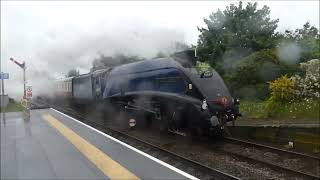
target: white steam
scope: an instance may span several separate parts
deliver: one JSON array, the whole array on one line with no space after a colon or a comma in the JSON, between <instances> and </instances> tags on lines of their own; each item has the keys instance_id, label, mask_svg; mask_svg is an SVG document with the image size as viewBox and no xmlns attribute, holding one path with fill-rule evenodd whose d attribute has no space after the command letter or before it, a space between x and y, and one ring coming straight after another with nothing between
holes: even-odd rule
<instances>
[{"instance_id":1,"label":"white steam","mask_svg":"<svg viewBox=\"0 0 320 180\"><path fill-rule=\"evenodd\" d=\"M33 56L26 60L27 66L27 73L28 85L33 85L34 95L37 95L41 92L47 91L49 93L52 89L52 80L58 78L64 77L70 69L79 69L81 73L88 73L92 65L92 61L101 54L108 56L112 56L119 53L130 56L137 56L148 59L157 55L157 53L161 52L167 55L176 51L175 46L177 42L181 43L185 43L183 33L176 30L158 27L154 27L144 24L136 23L131 26L105 27L101 26L97 27L90 31L80 31L74 32L75 30L67 31L63 29L59 30L55 29L50 31L44 35L45 38L36 41L34 49ZM21 98L23 92L22 73L19 72L16 77L17 81L11 83L6 90L10 97Z\"/></svg>"},{"instance_id":2,"label":"white steam","mask_svg":"<svg viewBox=\"0 0 320 180\"><path fill-rule=\"evenodd\" d=\"M277 49L277 53L280 60L288 64L294 64L298 63L301 56L301 51L302 51L298 44L294 42L287 42L285 43L281 43Z\"/></svg>"},{"instance_id":3,"label":"white steam","mask_svg":"<svg viewBox=\"0 0 320 180\"><path fill-rule=\"evenodd\" d=\"M44 42L39 42L41 47L36 53L36 58L40 60L40 59L46 62L50 72L59 72L65 74L69 70L73 68L79 68L82 72L89 71L92 65L92 60L100 54L103 54L107 56L112 56L115 54L120 53L126 55L134 55L146 58L154 57L159 51L167 53L170 53L174 51L173 46L175 42L184 42L184 34L175 30L156 27L152 27L145 25L137 24L133 27L114 27L111 29L105 29L101 28L90 32L78 32L75 36L72 32L68 33L55 31L48 34L48 39Z\"/></svg>"}]
</instances>

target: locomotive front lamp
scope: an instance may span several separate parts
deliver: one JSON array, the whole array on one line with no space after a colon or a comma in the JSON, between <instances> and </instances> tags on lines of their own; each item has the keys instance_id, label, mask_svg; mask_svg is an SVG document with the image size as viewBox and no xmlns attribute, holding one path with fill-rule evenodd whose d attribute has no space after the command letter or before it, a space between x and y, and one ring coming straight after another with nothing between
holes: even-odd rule
<instances>
[{"instance_id":1,"label":"locomotive front lamp","mask_svg":"<svg viewBox=\"0 0 320 180\"><path fill-rule=\"evenodd\" d=\"M238 98L234 98L233 101L236 105L238 105L240 101Z\"/></svg>"}]
</instances>

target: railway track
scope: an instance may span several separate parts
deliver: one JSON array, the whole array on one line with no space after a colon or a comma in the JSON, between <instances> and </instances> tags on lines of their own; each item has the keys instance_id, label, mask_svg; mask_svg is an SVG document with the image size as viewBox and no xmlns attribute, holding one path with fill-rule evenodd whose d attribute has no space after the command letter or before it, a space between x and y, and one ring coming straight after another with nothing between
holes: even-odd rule
<instances>
[{"instance_id":1,"label":"railway track","mask_svg":"<svg viewBox=\"0 0 320 180\"><path fill-rule=\"evenodd\" d=\"M268 149L270 151L279 153L284 154L289 154L293 156L298 156L302 158L314 160L320 161L320 157L315 156L303 153L287 150L279 148L278 148L271 146L260 144L253 142L241 139L239 139L231 137L226 137L223 139L225 139L234 143L241 144L246 144L255 147L263 149Z\"/></svg>"},{"instance_id":2,"label":"railway track","mask_svg":"<svg viewBox=\"0 0 320 180\"><path fill-rule=\"evenodd\" d=\"M255 143L248 141L243 140L229 137L226 137L225 140L243 147L241 152L241 148L237 148L237 151L229 150L224 148L220 150L231 155L237 156L248 160L249 161L257 162L262 163L269 167L273 169L285 171L290 172L297 175L302 177L306 177L309 179L320 179L320 158L310 155L297 152L290 151L265 145ZM271 161L269 157L269 159L262 156L259 157L251 155L256 153L250 153L254 151L259 151L266 152L277 157ZM290 167L281 161L290 159L295 160L298 166L294 168ZM302 166L304 165L308 166L307 168ZM250 150L246 152L246 150ZM300 169L304 168L304 170Z\"/></svg>"},{"instance_id":3,"label":"railway track","mask_svg":"<svg viewBox=\"0 0 320 180\"><path fill-rule=\"evenodd\" d=\"M212 179L213 176L217 179L238 179L238 178L227 173L223 173L223 172L193 160L180 155L167 149L144 140L135 136L129 135L126 133L110 128L89 120L82 115L77 112L72 112L65 109L62 109L53 105L49 105L52 107L67 114L74 116L88 124L113 136L133 146L138 148L143 151L156 156L160 159L165 159L170 164L181 169L185 169L183 167L181 168L178 166L184 165L187 170L189 166L193 168L189 169L189 173L194 175L202 179ZM267 161L264 159L253 157L248 154L243 153L239 153L239 149L236 151L232 151L224 149L219 148L217 149L211 149L222 153L227 154L234 157L237 157L248 162L262 164L267 167L276 171L281 171L299 178L304 179L319 179L319 174L315 173L307 172L299 170L299 168L291 168L280 164L280 165L272 161ZM285 150L273 147L250 142L238 139L228 137L226 138L227 142L235 144L241 146L245 146L247 149L252 147L261 150L265 152L278 154L285 157L298 157L306 162L310 162L310 161L318 163L320 159L309 155Z\"/></svg>"},{"instance_id":4,"label":"railway track","mask_svg":"<svg viewBox=\"0 0 320 180\"><path fill-rule=\"evenodd\" d=\"M262 158L264 157L259 158L258 161L262 162L269 166L273 168L280 169L287 171L291 171L292 173L299 174L312 179L320 179L320 158L318 157L307 154L291 151L278 148L261 144L256 143L240 139L229 137L225 137L225 140L232 143L242 146L247 149L251 149L251 151L256 150L275 154L276 155L282 159L294 159L297 161L303 162L310 168L304 168L309 170L305 171L307 170L302 171L301 166L294 169L284 166L278 159L278 164L273 161L268 161L264 159ZM257 161L257 157L251 157L250 154L246 153L227 151L226 152L249 159L255 161ZM299 164L302 165L302 163Z\"/></svg>"},{"instance_id":5,"label":"railway track","mask_svg":"<svg viewBox=\"0 0 320 180\"><path fill-rule=\"evenodd\" d=\"M66 114L70 115L87 124L99 130L120 140L146 153L151 155L172 165L180 169L201 179L227 179L237 180L241 179L232 175L207 166L200 163L184 157L177 154L173 152L167 150L161 147L145 141L139 138L129 135L118 130L112 129L114 128L105 127L101 124L89 120L82 115L81 114L69 111L67 109L63 109L54 105L45 103L46 102L40 102L48 105L48 106L53 108Z\"/></svg>"}]
</instances>

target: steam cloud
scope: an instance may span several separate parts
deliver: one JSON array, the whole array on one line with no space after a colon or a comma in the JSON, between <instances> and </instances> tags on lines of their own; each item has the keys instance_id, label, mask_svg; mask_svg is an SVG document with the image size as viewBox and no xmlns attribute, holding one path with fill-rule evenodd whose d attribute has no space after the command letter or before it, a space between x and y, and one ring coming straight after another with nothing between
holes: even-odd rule
<instances>
[{"instance_id":1,"label":"steam cloud","mask_svg":"<svg viewBox=\"0 0 320 180\"><path fill-rule=\"evenodd\" d=\"M299 60L301 56L301 49L297 43L293 42L288 42L290 43L281 43L279 47L277 49L278 56L280 60L289 64L295 64L300 61Z\"/></svg>"},{"instance_id":2,"label":"steam cloud","mask_svg":"<svg viewBox=\"0 0 320 180\"><path fill-rule=\"evenodd\" d=\"M111 29L97 29L96 32L83 32L76 34L78 35L67 34L67 39L58 32L51 32L46 43L42 45L42 47L36 54L38 59L44 60L50 68L50 71L65 73L72 68L78 68L82 71L87 71L90 69L92 61L98 54L103 54L109 56L111 56L117 53L121 53L125 55L135 55L146 58L150 58L156 55L160 50L169 54L172 50L174 42L184 42L184 38L183 33L173 30L162 28L149 27L145 25L141 26L139 25L134 27L122 28L117 27Z\"/></svg>"},{"instance_id":3,"label":"steam cloud","mask_svg":"<svg viewBox=\"0 0 320 180\"><path fill-rule=\"evenodd\" d=\"M166 54L170 54L176 51L175 47L175 43L185 43L184 37L184 33L175 30L136 23L131 27L125 27L121 26L115 27L100 27L91 32L86 31L78 32L62 30L51 30L46 34L44 39L37 41L34 48L36 50L32 58L32 62L27 62L28 67L27 71L28 83L33 86L33 90L35 95L46 90L52 89L52 80L60 77L64 77L70 69L76 68L80 70L80 73L85 73L89 71L92 66L92 62L99 54L103 54L107 56L112 56L119 53L130 56L132 55L142 57L147 59L155 56L160 52ZM22 94L22 74L20 82L14 82L13 86L7 90L10 97L21 98Z\"/></svg>"}]
</instances>

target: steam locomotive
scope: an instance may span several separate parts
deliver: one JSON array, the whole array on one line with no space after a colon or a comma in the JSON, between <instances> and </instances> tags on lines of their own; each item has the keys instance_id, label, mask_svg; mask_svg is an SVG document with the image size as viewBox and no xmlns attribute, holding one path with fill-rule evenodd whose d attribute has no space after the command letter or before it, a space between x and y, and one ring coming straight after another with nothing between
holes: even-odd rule
<instances>
[{"instance_id":1,"label":"steam locomotive","mask_svg":"<svg viewBox=\"0 0 320 180\"><path fill-rule=\"evenodd\" d=\"M122 122L129 128L142 126L147 127L151 126L159 128L160 130L183 135L191 134L195 136L212 135L221 136L224 130L225 124L230 121L234 121L240 115L239 110L239 101L231 96L227 88L219 74L215 70L199 73L193 66L194 61L186 56L177 54L169 58L161 58L137 62L118 66L112 68L102 69L86 74L64 79L58 80L55 83L57 90L56 95L61 98L66 99L74 105L80 107L89 107L94 110L103 114L103 123L108 121L112 123L114 118L119 116L115 114L122 114Z\"/></svg>"}]
</instances>

